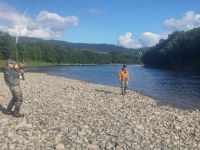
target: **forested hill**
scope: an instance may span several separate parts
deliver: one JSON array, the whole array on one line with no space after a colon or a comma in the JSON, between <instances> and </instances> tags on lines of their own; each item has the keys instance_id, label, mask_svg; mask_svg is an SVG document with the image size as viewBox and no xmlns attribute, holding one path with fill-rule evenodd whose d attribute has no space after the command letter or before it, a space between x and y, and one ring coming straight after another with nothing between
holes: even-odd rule
<instances>
[{"instance_id":1,"label":"forested hill","mask_svg":"<svg viewBox=\"0 0 200 150\"><path fill-rule=\"evenodd\" d=\"M200 28L195 28L195 29L188 31L177 31L169 35L168 39L164 40L160 40L160 42L156 45L152 47L143 55L142 59L145 65L153 67L169 68L180 69L191 69L200 70Z\"/></svg>"},{"instance_id":2,"label":"forested hill","mask_svg":"<svg viewBox=\"0 0 200 150\"><path fill-rule=\"evenodd\" d=\"M20 40L25 41L31 42L35 42L35 43L43 41L43 42L47 42L47 43L55 45L55 46L59 46L65 48L70 48L80 50L88 50L92 51L107 52L114 52L112 51L118 52L127 51L125 52L136 51L135 49L130 49L115 45L109 44L97 44L81 43L73 43L64 41L56 40L43 40L39 38L22 37L20 37Z\"/></svg>"},{"instance_id":3,"label":"forested hill","mask_svg":"<svg viewBox=\"0 0 200 150\"><path fill-rule=\"evenodd\" d=\"M105 45L85 44L85 47L78 44L74 44L75 47L73 48L67 46L67 42L55 41L51 41L34 38L20 37L17 46L15 42L15 38L6 33L0 32L0 61L10 58L19 60L20 61L24 60L27 62L41 62L57 64L102 64L119 63L136 64L141 63L141 51L129 51L117 46L109 45ZM94 49L88 49L89 47ZM74 45L69 43L68 43L70 45ZM74 48L79 47L81 48ZM17 51L17 56L16 54Z\"/></svg>"}]
</instances>

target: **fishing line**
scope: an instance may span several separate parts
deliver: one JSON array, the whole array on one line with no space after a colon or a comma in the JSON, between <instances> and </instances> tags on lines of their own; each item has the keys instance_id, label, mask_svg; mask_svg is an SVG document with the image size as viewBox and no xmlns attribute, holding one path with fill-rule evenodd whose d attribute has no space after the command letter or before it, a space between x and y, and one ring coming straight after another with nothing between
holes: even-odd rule
<instances>
[{"instance_id":1,"label":"fishing line","mask_svg":"<svg viewBox=\"0 0 200 150\"><path fill-rule=\"evenodd\" d=\"M15 52L16 62L18 59L18 51L17 46L19 38L19 36L21 32L21 26L27 13L29 10L38 0L32 0L30 4L25 10L23 14L22 19L21 18L20 23L18 27L17 34L15 42L16 46L16 54Z\"/></svg>"}]
</instances>

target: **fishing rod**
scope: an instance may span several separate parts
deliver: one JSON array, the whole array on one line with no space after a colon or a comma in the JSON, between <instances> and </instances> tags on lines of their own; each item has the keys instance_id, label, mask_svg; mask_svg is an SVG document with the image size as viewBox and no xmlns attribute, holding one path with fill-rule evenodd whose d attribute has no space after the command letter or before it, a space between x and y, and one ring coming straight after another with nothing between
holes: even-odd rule
<instances>
[{"instance_id":1,"label":"fishing rod","mask_svg":"<svg viewBox=\"0 0 200 150\"><path fill-rule=\"evenodd\" d=\"M28 6L23 13L22 20L21 18L20 23L18 27L17 34L15 41L15 58L17 62L18 60L18 44L19 38L21 31L21 26L27 13L29 10L38 0L32 0L30 4L29 6L28 4Z\"/></svg>"}]
</instances>

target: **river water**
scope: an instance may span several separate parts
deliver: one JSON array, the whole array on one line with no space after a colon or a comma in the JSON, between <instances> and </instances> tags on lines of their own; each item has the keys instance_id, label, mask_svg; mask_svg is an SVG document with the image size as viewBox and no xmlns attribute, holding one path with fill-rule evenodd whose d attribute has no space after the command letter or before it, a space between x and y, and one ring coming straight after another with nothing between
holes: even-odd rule
<instances>
[{"instance_id":1,"label":"river water","mask_svg":"<svg viewBox=\"0 0 200 150\"><path fill-rule=\"evenodd\" d=\"M161 105L168 105L179 108L184 109L200 109L200 72L182 71L177 71L157 69L147 68L142 66L134 65L129 65L128 68L130 78L129 83L129 89L135 90L159 100ZM85 81L99 84L103 84L115 86L119 86L119 82L117 76L120 69L120 65L103 65L101 66L61 66L39 67L29 67L27 71L34 72L40 72L47 73L51 75L56 75Z\"/></svg>"}]
</instances>

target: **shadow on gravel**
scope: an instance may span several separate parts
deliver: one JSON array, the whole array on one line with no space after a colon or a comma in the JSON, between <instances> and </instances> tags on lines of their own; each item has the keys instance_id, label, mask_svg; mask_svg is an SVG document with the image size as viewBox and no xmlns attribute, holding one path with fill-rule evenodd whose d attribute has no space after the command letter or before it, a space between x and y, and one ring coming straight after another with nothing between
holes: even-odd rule
<instances>
[{"instance_id":1,"label":"shadow on gravel","mask_svg":"<svg viewBox=\"0 0 200 150\"><path fill-rule=\"evenodd\" d=\"M3 112L1 113L6 114L7 111L5 110L8 110L1 105L0 106L0 112Z\"/></svg>"}]
</instances>

